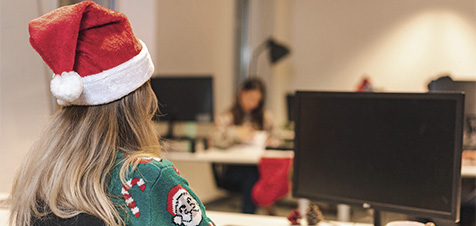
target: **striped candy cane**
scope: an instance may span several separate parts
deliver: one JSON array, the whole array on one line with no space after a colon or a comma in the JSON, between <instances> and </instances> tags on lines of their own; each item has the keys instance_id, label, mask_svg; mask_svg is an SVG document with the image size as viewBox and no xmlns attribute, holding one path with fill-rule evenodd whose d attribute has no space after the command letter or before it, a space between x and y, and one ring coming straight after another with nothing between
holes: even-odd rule
<instances>
[{"instance_id":1,"label":"striped candy cane","mask_svg":"<svg viewBox=\"0 0 476 226\"><path fill-rule=\"evenodd\" d=\"M143 192L146 186L142 178L134 178L127 181L127 182L122 188L122 192L121 192L126 203L131 210L135 217L138 218L140 215L139 209L136 205L136 203L133 199L131 195L129 194L128 190L135 185L139 186L140 190Z\"/></svg>"}]
</instances>

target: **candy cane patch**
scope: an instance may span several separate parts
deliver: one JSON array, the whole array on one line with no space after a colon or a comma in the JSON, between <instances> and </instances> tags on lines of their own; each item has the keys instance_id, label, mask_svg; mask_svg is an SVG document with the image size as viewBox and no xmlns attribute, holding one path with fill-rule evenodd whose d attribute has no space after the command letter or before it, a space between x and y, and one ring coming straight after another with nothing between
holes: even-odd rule
<instances>
[{"instance_id":1,"label":"candy cane patch","mask_svg":"<svg viewBox=\"0 0 476 226\"><path fill-rule=\"evenodd\" d=\"M176 167L172 166L172 167L177 174L180 175L180 173L178 169Z\"/></svg>"},{"instance_id":2,"label":"candy cane patch","mask_svg":"<svg viewBox=\"0 0 476 226\"><path fill-rule=\"evenodd\" d=\"M155 160L159 162L162 162L162 159L161 158L153 157L142 157L144 158L139 158L139 164L146 164L152 161L153 160ZM128 154L124 154L124 157L128 157L129 156Z\"/></svg>"},{"instance_id":3,"label":"candy cane patch","mask_svg":"<svg viewBox=\"0 0 476 226\"><path fill-rule=\"evenodd\" d=\"M157 160L155 161L161 162L162 160L161 158L153 157L143 157L145 158L140 158L139 163L140 164L145 164L151 162L153 160Z\"/></svg>"},{"instance_id":4,"label":"candy cane patch","mask_svg":"<svg viewBox=\"0 0 476 226\"><path fill-rule=\"evenodd\" d=\"M122 186L122 190L121 192L126 203L135 217L138 218L140 215L139 209L136 204L136 203L128 191L131 188L135 185L137 185L140 189L143 192L146 187L146 186L142 178L134 178L129 180L126 184Z\"/></svg>"}]
</instances>

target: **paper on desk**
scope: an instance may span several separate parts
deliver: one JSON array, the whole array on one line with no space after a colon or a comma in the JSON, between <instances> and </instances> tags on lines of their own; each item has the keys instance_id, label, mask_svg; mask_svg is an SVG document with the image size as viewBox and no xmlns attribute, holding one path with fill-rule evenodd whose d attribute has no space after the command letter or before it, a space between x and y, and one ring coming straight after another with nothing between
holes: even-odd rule
<instances>
[{"instance_id":1,"label":"paper on desk","mask_svg":"<svg viewBox=\"0 0 476 226\"><path fill-rule=\"evenodd\" d=\"M245 143L246 146L249 146L258 149L265 149L266 145L266 141L268 137L268 136L267 132L263 131L255 131L253 135L253 139L249 142Z\"/></svg>"}]
</instances>

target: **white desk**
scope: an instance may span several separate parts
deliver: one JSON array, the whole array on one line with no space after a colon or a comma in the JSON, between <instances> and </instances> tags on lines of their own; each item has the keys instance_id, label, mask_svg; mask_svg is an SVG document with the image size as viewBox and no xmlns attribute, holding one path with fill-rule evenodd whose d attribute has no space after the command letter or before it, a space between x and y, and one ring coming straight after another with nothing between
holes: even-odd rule
<instances>
[{"instance_id":1,"label":"white desk","mask_svg":"<svg viewBox=\"0 0 476 226\"><path fill-rule=\"evenodd\" d=\"M251 148L231 148L226 150L222 150L213 148L203 151L194 153L184 152L163 152L163 158L173 161L189 161L208 162L219 163L242 164L257 164L260 158L264 151L259 149Z\"/></svg>"},{"instance_id":2,"label":"white desk","mask_svg":"<svg viewBox=\"0 0 476 226\"><path fill-rule=\"evenodd\" d=\"M217 163L238 164L250 164L257 165L262 156L270 157L272 156L286 158L291 157L291 159L294 155L293 151L278 151L266 150L258 148L252 146L240 145L224 150L223 149L211 148L207 150L194 153L184 152L163 152L163 158L172 161L192 161Z\"/></svg>"},{"instance_id":3,"label":"white desk","mask_svg":"<svg viewBox=\"0 0 476 226\"><path fill-rule=\"evenodd\" d=\"M9 212L9 210L5 209L0 209L0 226L8 226Z\"/></svg>"},{"instance_id":4,"label":"white desk","mask_svg":"<svg viewBox=\"0 0 476 226\"><path fill-rule=\"evenodd\" d=\"M462 163L461 175L462 177L471 178L476 178L476 161L463 160Z\"/></svg>"},{"instance_id":5,"label":"white desk","mask_svg":"<svg viewBox=\"0 0 476 226\"><path fill-rule=\"evenodd\" d=\"M274 155L284 157L293 157L293 151L273 151L265 150L248 146L236 146L225 150L213 148L203 151L203 150L196 153L178 152L163 152L163 158L173 161L186 161L205 162L216 163L239 164L258 164L261 157ZM461 172L462 177L476 178L476 163L474 162L463 161ZM350 218L350 206L346 205L339 205L338 215L342 217L338 219L345 220Z\"/></svg>"},{"instance_id":6,"label":"white desk","mask_svg":"<svg viewBox=\"0 0 476 226\"><path fill-rule=\"evenodd\" d=\"M284 217L270 216L249 214L233 213L222 212L212 211L207 211L207 216L218 226L281 226L289 226L290 222ZM352 226L350 225L359 226L370 226L373 224L366 224L347 222L328 221L324 221L319 223L320 226ZM301 225L307 225L304 219L301 221Z\"/></svg>"},{"instance_id":7,"label":"white desk","mask_svg":"<svg viewBox=\"0 0 476 226\"><path fill-rule=\"evenodd\" d=\"M240 164L257 164L263 155L273 155L285 157L293 157L292 151L275 151L265 150L250 146L240 145L224 150L222 149L212 148L195 153L183 152L163 152L163 158L173 161L187 161L204 162L217 163ZM461 171L461 176L463 177L476 178L476 162L463 160Z\"/></svg>"},{"instance_id":8,"label":"white desk","mask_svg":"<svg viewBox=\"0 0 476 226\"><path fill-rule=\"evenodd\" d=\"M207 211L207 216L214 221L217 226L281 226L289 226L290 224L288 220L284 217L269 216L248 214L231 213L212 211ZM318 225L323 226L349 226L353 225L358 226L372 226L369 224L359 224L331 221L333 222L323 222ZM5 209L0 209L0 226L8 226L8 218L9 212ZM306 225L305 223L301 225Z\"/></svg>"}]
</instances>

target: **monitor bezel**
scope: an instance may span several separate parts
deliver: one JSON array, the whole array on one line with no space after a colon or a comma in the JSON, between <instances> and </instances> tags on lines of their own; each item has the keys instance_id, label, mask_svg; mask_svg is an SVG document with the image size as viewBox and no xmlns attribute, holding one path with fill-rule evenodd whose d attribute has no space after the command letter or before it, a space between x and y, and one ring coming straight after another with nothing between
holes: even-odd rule
<instances>
[{"instance_id":1,"label":"monitor bezel","mask_svg":"<svg viewBox=\"0 0 476 226\"><path fill-rule=\"evenodd\" d=\"M294 197L299 198L307 198L313 200L319 200L337 204L346 204L364 207L365 208L372 208L378 210L398 212L403 214L425 216L459 221L459 216L461 189L461 161L464 111L464 93L458 93L382 93L360 92L340 92L318 91L297 91L295 94L294 117L295 115L295 152L293 168L294 170L294 175L298 175L300 172L298 167L300 160L301 152L300 136L301 122L300 115L301 97L318 97L323 96L341 98L345 97L354 98L401 98L414 99L418 98L439 99L448 99L456 101L455 134L456 141L454 147L454 160L452 186L452 212L418 208L401 205L396 205L359 199L355 199L332 196L321 194L308 194L304 193L299 190L299 184L296 176L293 176L293 185L292 192Z\"/></svg>"}]
</instances>

